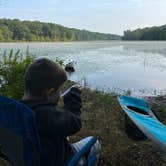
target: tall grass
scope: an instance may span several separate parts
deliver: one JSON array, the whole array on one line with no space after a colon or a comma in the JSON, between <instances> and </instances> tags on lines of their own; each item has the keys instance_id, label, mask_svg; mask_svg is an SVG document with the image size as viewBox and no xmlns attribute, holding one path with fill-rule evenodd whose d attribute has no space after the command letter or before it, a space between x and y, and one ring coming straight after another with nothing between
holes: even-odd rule
<instances>
[{"instance_id":1,"label":"tall grass","mask_svg":"<svg viewBox=\"0 0 166 166\"><path fill-rule=\"evenodd\" d=\"M0 94L15 99L21 99L23 95L24 88L23 77L26 69L29 65L29 64L33 62L36 57L29 52L29 48L27 46L27 49L25 53L24 54L19 50L15 51L12 49L8 51L6 50L2 52L0 52ZM60 59L61 58L56 57L55 62L62 66L64 66L64 60Z\"/></svg>"},{"instance_id":2,"label":"tall grass","mask_svg":"<svg viewBox=\"0 0 166 166\"><path fill-rule=\"evenodd\" d=\"M28 65L33 61L35 57L29 53L28 47L25 55L22 54L20 50L14 51L12 48L9 52L5 50L1 55L0 59L0 94L16 99L21 99L21 97L23 94L23 88L24 90L23 83L23 76Z\"/></svg>"}]
</instances>

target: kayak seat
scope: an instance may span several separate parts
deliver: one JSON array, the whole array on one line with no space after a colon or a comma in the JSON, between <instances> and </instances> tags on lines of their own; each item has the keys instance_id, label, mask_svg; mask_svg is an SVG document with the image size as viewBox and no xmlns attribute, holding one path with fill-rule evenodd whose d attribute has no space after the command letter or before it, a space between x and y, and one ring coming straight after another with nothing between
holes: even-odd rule
<instances>
[{"instance_id":1,"label":"kayak seat","mask_svg":"<svg viewBox=\"0 0 166 166\"><path fill-rule=\"evenodd\" d=\"M149 113L144 110L137 107L131 106L130 105L126 107L133 111L144 115L149 115Z\"/></svg>"}]
</instances>

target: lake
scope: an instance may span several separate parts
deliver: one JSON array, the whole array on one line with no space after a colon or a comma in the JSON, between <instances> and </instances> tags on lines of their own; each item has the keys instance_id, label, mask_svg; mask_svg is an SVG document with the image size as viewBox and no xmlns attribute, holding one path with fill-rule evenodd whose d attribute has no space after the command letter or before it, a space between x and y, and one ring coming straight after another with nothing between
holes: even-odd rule
<instances>
[{"instance_id":1,"label":"lake","mask_svg":"<svg viewBox=\"0 0 166 166\"><path fill-rule=\"evenodd\" d=\"M38 57L48 57L54 60L57 56L64 60L66 64L71 61L75 61L75 67L76 71L68 77L72 80L76 81L93 89L102 90L106 92L116 92L120 94L126 93L126 91L131 92L132 95L137 96L144 96L151 95L155 96L161 94L166 94L166 41L141 41L137 42L115 41L97 41L95 42L74 42L40 43L0 43L0 50L1 54L6 48L8 50L12 48L16 50L21 49L23 53L24 53L28 46L30 51L30 52Z\"/></svg>"}]
</instances>

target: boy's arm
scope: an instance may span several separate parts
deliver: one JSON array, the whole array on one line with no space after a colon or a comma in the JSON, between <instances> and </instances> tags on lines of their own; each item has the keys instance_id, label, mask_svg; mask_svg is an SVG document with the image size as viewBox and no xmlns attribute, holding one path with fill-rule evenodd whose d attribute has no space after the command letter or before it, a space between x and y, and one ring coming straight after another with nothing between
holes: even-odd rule
<instances>
[{"instance_id":1,"label":"boy's arm","mask_svg":"<svg viewBox=\"0 0 166 166\"><path fill-rule=\"evenodd\" d=\"M57 136L62 136L66 137L71 135L77 132L81 129L82 125L81 120L81 111L82 103L80 95L81 95L81 91L77 88L71 88L70 92L64 96L64 108L62 109L57 109L57 110L52 112L52 117L49 118L52 119L51 125L52 123L52 134L54 134Z\"/></svg>"},{"instance_id":2,"label":"boy's arm","mask_svg":"<svg viewBox=\"0 0 166 166\"><path fill-rule=\"evenodd\" d=\"M71 88L71 89L69 93L67 93L64 97L64 109L68 110L77 116L80 116L81 115L81 111L82 103L80 95L81 95L81 90L75 87Z\"/></svg>"}]
</instances>

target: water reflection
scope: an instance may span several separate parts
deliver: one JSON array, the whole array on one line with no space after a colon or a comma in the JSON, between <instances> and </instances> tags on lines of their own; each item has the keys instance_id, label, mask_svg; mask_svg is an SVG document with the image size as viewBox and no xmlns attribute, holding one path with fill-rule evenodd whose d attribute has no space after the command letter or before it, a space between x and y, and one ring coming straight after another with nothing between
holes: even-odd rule
<instances>
[{"instance_id":1,"label":"water reflection","mask_svg":"<svg viewBox=\"0 0 166 166\"><path fill-rule=\"evenodd\" d=\"M153 53L164 55L162 56L166 57L166 42L164 41L152 41L154 42L150 41L152 42L148 41L139 41L137 42L124 42L123 45L123 49L127 51L134 50L138 52L151 53L152 53L155 54Z\"/></svg>"},{"instance_id":2,"label":"water reflection","mask_svg":"<svg viewBox=\"0 0 166 166\"><path fill-rule=\"evenodd\" d=\"M127 52L128 52L132 53L128 55L134 56L138 56L142 59L142 63L144 67L145 71L147 67L148 68L155 68L161 71L162 72L166 70L166 42L147 42L143 41L145 42L128 42L123 44L123 50ZM138 57L137 58L138 60Z\"/></svg>"}]
</instances>

